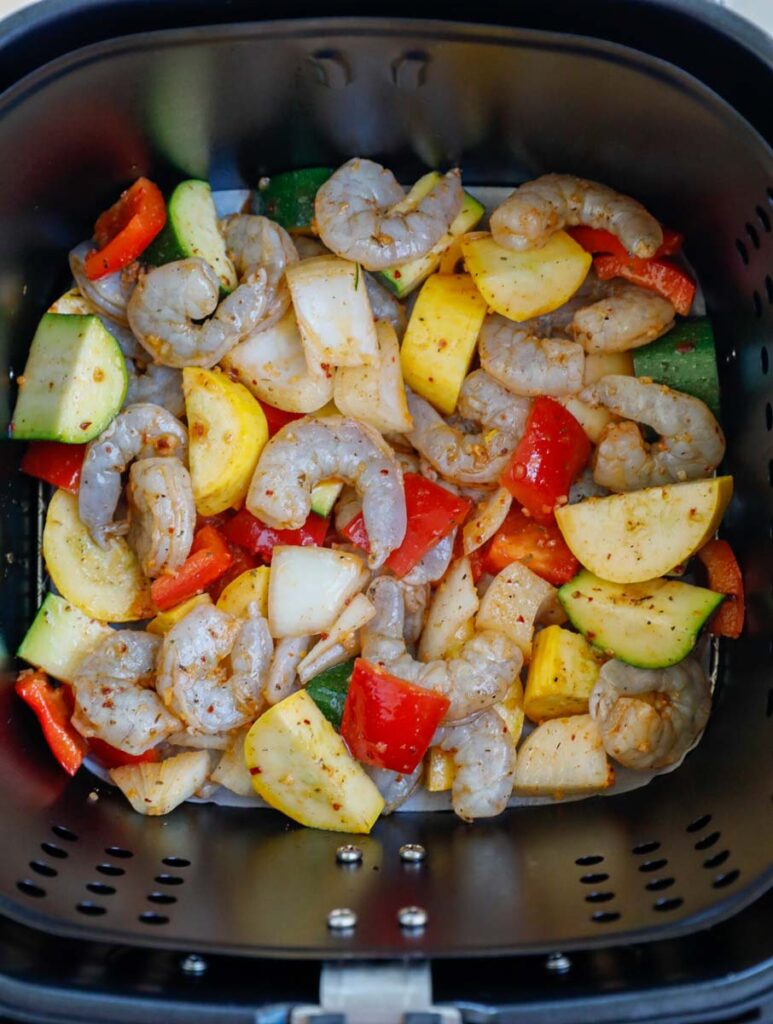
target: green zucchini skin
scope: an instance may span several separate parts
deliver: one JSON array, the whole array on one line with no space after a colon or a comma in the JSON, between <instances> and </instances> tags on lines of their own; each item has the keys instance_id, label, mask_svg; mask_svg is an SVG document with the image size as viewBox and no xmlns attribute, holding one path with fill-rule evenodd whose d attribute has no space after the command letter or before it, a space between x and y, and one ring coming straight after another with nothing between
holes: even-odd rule
<instances>
[{"instance_id":1,"label":"green zucchini skin","mask_svg":"<svg viewBox=\"0 0 773 1024\"><path fill-rule=\"evenodd\" d=\"M353 659L325 671L311 680L307 685L307 691L324 715L336 729L340 729L342 717L354 665Z\"/></svg>"},{"instance_id":2,"label":"green zucchini skin","mask_svg":"<svg viewBox=\"0 0 773 1024\"><path fill-rule=\"evenodd\" d=\"M713 330L709 319L704 317L682 320L668 333L650 344L634 350L632 354L636 377L646 377L675 390L689 394L703 401L717 417L720 412L720 390Z\"/></svg>"},{"instance_id":3,"label":"green zucchini skin","mask_svg":"<svg viewBox=\"0 0 773 1024\"><path fill-rule=\"evenodd\" d=\"M334 169L325 167L315 167L284 172L271 177L255 192L254 211L275 221L290 232L311 232L314 216L314 203L316 194L321 185L332 175Z\"/></svg>"}]
</instances>

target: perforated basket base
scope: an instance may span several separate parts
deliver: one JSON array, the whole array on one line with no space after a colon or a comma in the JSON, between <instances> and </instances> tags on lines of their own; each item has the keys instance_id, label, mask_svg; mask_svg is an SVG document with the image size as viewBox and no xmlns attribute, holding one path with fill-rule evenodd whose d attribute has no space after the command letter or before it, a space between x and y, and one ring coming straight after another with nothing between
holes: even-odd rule
<instances>
[{"instance_id":1,"label":"perforated basket base","mask_svg":"<svg viewBox=\"0 0 773 1024\"><path fill-rule=\"evenodd\" d=\"M769 150L743 120L705 87L669 65L611 44L525 31L422 22L298 22L138 36L92 47L45 68L7 94L0 122L0 144L6 160L0 266L13 314L4 358L18 373L35 320L61 278L66 248L88 233L94 213L140 170L163 183L208 171L215 188L244 188L272 169L335 162L352 153L381 155L407 181L426 163L461 163L468 180L504 185L556 168L592 176L641 197L665 222L685 229L717 331L723 369L728 460L738 488L727 529L745 570L750 607L748 637L724 651L713 715L705 739L680 770L629 796L516 811L470 827L449 814L407 815L381 821L365 840L362 867L338 867L333 854L342 837L297 828L275 814L186 805L162 821L135 816L117 795L83 775L70 783L51 764L28 714L6 688L0 700L0 814L5 825L0 858L0 912L37 928L99 939L271 956L357 957L476 955L558 949L678 934L708 925L754 899L770 882L773 699L770 691L771 453L770 356L763 340L773 321L773 280L770 275L773 164ZM19 449L4 445L3 517L4 549L12 555L0 596L8 645L12 650L35 609L36 545L41 513L33 485L13 472ZM352 907L360 918L354 933L338 937L326 929L327 912L337 906ZM398 928L396 910L410 903L428 909L429 926L413 935ZM400 864L397 850L403 842L423 842L430 856L418 869Z\"/></svg>"}]
</instances>

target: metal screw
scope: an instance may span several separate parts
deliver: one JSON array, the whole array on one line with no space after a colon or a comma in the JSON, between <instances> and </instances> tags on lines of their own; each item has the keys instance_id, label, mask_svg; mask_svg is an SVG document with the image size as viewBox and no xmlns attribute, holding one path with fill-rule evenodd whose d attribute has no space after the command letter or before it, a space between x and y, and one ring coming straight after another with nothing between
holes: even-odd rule
<instances>
[{"instance_id":1,"label":"metal screw","mask_svg":"<svg viewBox=\"0 0 773 1024\"><path fill-rule=\"evenodd\" d=\"M407 906L399 909L397 916L400 927L407 930L421 930L426 926L428 919L428 913L424 908L416 906Z\"/></svg>"},{"instance_id":2,"label":"metal screw","mask_svg":"<svg viewBox=\"0 0 773 1024\"><path fill-rule=\"evenodd\" d=\"M347 844L338 847L336 853L336 859L339 864L348 865L361 864L363 857L362 851L358 846L351 844Z\"/></svg>"},{"instance_id":3,"label":"metal screw","mask_svg":"<svg viewBox=\"0 0 773 1024\"><path fill-rule=\"evenodd\" d=\"M401 846L399 850L399 855L402 862L413 864L418 864L425 860L427 855L425 847L419 844L409 843Z\"/></svg>"},{"instance_id":4,"label":"metal screw","mask_svg":"<svg viewBox=\"0 0 773 1024\"><path fill-rule=\"evenodd\" d=\"M733 362L737 357L737 351L734 347L726 354L725 359L726 363L729 364Z\"/></svg>"},{"instance_id":5,"label":"metal screw","mask_svg":"<svg viewBox=\"0 0 773 1024\"><path fill-rule=\"evenodd\" d=\"M180 966L183 973L193 976L202 976L208 969L208 963L203 957L197 954L188 954L182 961Z\"/></svg>"},{"instance_id":6,"label":"metal screw","mask_svg":"<svg viewBox=\"0 0 773 1024\"><path fill-rule=\"evenodd\" d=\"M545 966L547 970L554 973L562 974L568 972L571 967L571 961L566 955L559 952L548 955Z\"/></svg>"},{"instance_id":7,"label":"metal screw","mask_svg":"<svg viewBox=\"0 0 773 1024\"><path fill-rule=\"evenodd\" d=\"M336 931L348 931L353 930L357 922L357 916L355 912L348 908L334 908L327 914L327 925L329 929Z\"/></svg>"}]
</instances>

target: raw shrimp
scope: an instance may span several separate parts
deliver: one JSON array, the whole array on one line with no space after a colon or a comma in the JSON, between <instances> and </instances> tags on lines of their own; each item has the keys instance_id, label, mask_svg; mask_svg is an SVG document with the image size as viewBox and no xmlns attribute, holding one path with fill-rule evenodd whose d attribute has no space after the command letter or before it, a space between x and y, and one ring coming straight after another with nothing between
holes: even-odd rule
<instances>
[{"instance_id":1,"label":"raw shrimp","mask_svg":"<svg viewBox=\"0 0 773 1024\"><path fill-rule=\"evenodd\" d=\"M179 729L181 724L177 717L168 711L153 688L157 656L162 641L158 636L135 630L120 630L103 639L81 662L72 683L75 705L72 723L84 737L97 737L130 755L140 755Z\"/></svg>"},{"instance_id":2,"label":"raw shrimp","mask_svg":"<svg viewBox=\"0 0 773 1024\"><path fill-rule=\"evenodd\" d=\"M481 364L484 370L515 395L528 396L559 396L575 394L582 388L585 356L582 346L577 342L561 338L554 338L539 335L540 323L536 320L517 323L497 314L486 317L479 336L479 352Z\"/></svg>"},{"instance_id":3,"label":"raw shrimp","mask_svg":"<svg viewBox=\"0 0 773 1024\"><path fill-rule=\"evenodd\" d=\"M423 763L421 762L411 774L404 774L368 765L363 765L364 770L374 783L384 800L384 807L381 813L385 815L391 814L410 798L417 787L423 771Z\"/></svg>"},{"instance_id":4,"label":"raw shrimp","mask_svg":"<svg viewBox=\"0 0 773 1024\"><path fill-rule=\"evenodd\" d=\"M139 263L133 263L121 270L92 281L86 276L83 265L86 257L95 247L89 242L83 242L70 252L69 257L70 268L79 290L97 312L124 326L128 323L127 314L127 304L135 289L139 272Z\"/></svg>"},{"instance_id":5,"label":"raw shrimp","mask_svg":"<svg viewBox=\"0 0 773 1024\"><path fill-rule=\"evenodd\" d=\"M405 199L405 193L391 172L375 162L356 157L343 164L318 190L315 201L315 220L320 237L326 246L339 256L360 263L366 270L377 270L416 259L427 254L446 232L461 207L463 196L459 169L447 172L413 210L400 212L392 209Z\"/></svg>"},{"instance_id":6,"label":"raw shrimp","mask_svg":"<svg viewBox=\"0 0 773 1024\"><path fill-rule=\"evenodd\" d=\"M181 417L185 414L185 404L182 386L182 370L150 363L143 372L138 372L127 358L126 365L129 378L126 396L123 408L139 403L150 403L164 408L174 416Z\"/></svg>"},{"instance_id":7,"label":"raw shrimp","mask_svg":"<svg viewBox=\"0 0 773 1024\"><path fill-rule=\"evenodd\" d=\"M223 219L220 223L229 256L233 262L241 281L248 281L262 270L266 275L264 311L256 327L267 327L277 322L290 307L290 292L285 280L285 271L288 265L298 262L299 258L296 248L290 236L281 225L262 216L246 214L234 214Z\"/></svg>"},{"instance_id":8,"label":"raw shrimp","mask_svg":"<svg viewBox=\"0 0 773 1024\"><path fill-rule=\"evenodd\" d=\"M405 435L414 446L445 479L458 484L486 485L495 483L503 472L523 431L530 403L510 393L485 372L478 369L467 377L461 390L458 406L461 416L477 421L483 428L481 432L467 434L449 423L424 399L410 392L406 396L415 427Z\"/></svg>"},{"instance_id":9,"label":"raw shrimp","mask_svg":"<svg viewBox=\"0 0 773 1024\"><path fill-rule=\"evenodd\" d=\"M407 323L406 311L401 302L394 296L370 274L365 272L365 284L374 320L384 320L391 324L399 340L403 337Z\"/></svg>"},{"instance_id":10,"label":"raw shrimp","mask_svg":"<svg viewBox=\"0 0 773 1024\"><path fill-rule=\"evenodd\" d=\"M232 348L252 331L266 315L268 301L267 274L262 268L219 303L220 281L216 273L205 260L197 257L169 263L152 269L142 276L129 301L127 311L130 326L142 345L157 363L174 367L197 366L210 369Z\"/></svg>"},{"instance_id":11,"label":"raw shrimp","mask_svg":"<svg viewBox=\"0 0 773 1024\"><path fill-rule=\"evenodd\" d=\"M281 639L277 642L269 670L265 690L266 699L269 705L275 704L287 697L297 688L296 684L297 668L310 649L312 640L310 636L290 637Z\"/></svg>"},{"instance_id":12,"label":"raw shrimp","mask_svg":"<svg viewBox=\"0 0 773 1024\"><path fill-rule=\"evenodd\" d=\"M618 238L631 255L642 258L653 257L663 241L662 230L657 220L636 200L599 183L564 174L548 174L517 187L491 216L491 229L496 242L509 249L520 250L543 245L553 233L566 226L585 225L610 231Z\"/></svg>"},{"instance_id":13,"label":"raw shrimp","mask_svg":"<svg viewBox=\"0 0 773 1024\"><path fill-rule=\"evenodd\" d=\"M264 705L263 688L272 653L273 645L265 619L258 615L256 606L251 606L248 620L238 619L210 605L200 605L192 610L164 636L158 664L157 689L164 702L181 718L192 733L218 734L238 728L254 721Z\"/></svg>"},{"instance_id":14,"label":"raw shrimp","mask_svg":"<svg viewBox=\"0 0 773 1024\"><path fill-rule=\"evenodd\" d=\"M418 641L424 626L425 618L431 595L431 589L429 583L408 583L403 579L399 581L403 596L404 619L403 624L403 637L407 645L415 645Z\"/></svg>"},{"instance_id":15,"label":"raw shrimp","mask_svg":"<svg viewBox=\"0 0 773 1024\"><path fill-rule=\"evenodd\" d=\"M452 788L452 802L455 813L464 820L470 821L480 818L496 816L504 810L512 792L516 758L515 744L503 719L494 708L490 708L467 723L443 730L440 747L452 754L455 772Z\"/></svg>"},{"instance_id":16,"label":"raw shrimp","mask_svg":"<svg viewBox=\"0 0 773 1024\"><path fill-rule=\"evenodd\" d=\"M612 659L603 665L589 701L590 714L599 725L604 746L608 754L624 766L638 770L658 769L676 763L692 746L706 725L711 709L711 690L703 668L695 658L690 657L678 664L664 669L640 669Z\"/></svg>"},{"instance_id":17,"label":"raw shrimp","mask_svg":"<svg viewBox=\"0 0 773 1024\"><path fill-rule=\"evenodd\" d=\"M520 649L503 634L495 631L481 631L463 644L456 658L422 663L414 660L406 651L404 635L404 595L399 583L391 577L380 577L371 584L368 595L376 608L376 616L361 630L362 658L379 665L400 678L445 695L451 703L444 721L450 723L461 721L479 713L503 698L508 687L517 676L524 661Z\"/></svg>"},{"instance_id":18,"label":"raw shrimp","mask_svg":"<svg viewBox=\"0 0 773 1024\"><path fill-rule=\"evenodd\" d=\"M697 398L655 383L623 375L607 375L583 392L583 400L603 405L615 414L633 422L611 423L604 429L596 451L593 472L596 483L613 491L622 492L709 476L724 457L725 441L721 428L707 406ZM644 423L660 435L660 439L652 444L645 442L637 423Z\"/></svg>"},{"instance_id":19,"label":"raw shrimp","mask_svg":"<svg viewBox=\"0 0 773 1024\"><path fill-rule=\"evenodd\" d=\"M435 544L409 572L402 577L402 583L415 586L437 582L445 573L452 559L457 530L455 529Z\"/></svg>"},{"instance_id":20,"label":"raw shrimp","mask_svg":"<svg viewBox=\"0 0 773 1024\"><path fill-rule=\"evenodd\" d=\"M675 310L671 302L655 292L621 280L614 280L607 282L597 282L593 287L598 297L591 304L583 306L576 311L567 330L576 342L580 343L586 353L603 353L627 351L649 343L663 335L673 326Z\"/></svg>"},{"instance_id":21,"label":"raw shrimp","mask_svg":"<svg viewBox=\"0 0 773 1024\"><path fill-rule=\"evenodd\" d=\"M105 546L109 537L127 532L128 522L113 523L113 518L121 494L123 473L134 459L146 459L155 456L171 457L175 456L184 462L187 457L187 432L182 423L160 406L148 403L133 405L123 410L97 439L89 443L84 461L78 498L80 518L98 545Z\"/></svg>"},{"instance_id":22,"label":"raw shrimp","mask_svg":"<svg viewBox=\"0 0 773 1024\"><path fill-rule=\"evenodd\" d=\"M129 512L128 542L139 557L145 575L154 578L179 568L188 556L192 544L196 521L196 512L190 474L179 460L166 457L156 457L135 461L131 467L127 489Z\"/></svg>"},{"instance_id":23,"label":"raw shrimp","mask_svg":"<svg viewBox=\"0 0 773 1024\"><path fill-rule=\"evenodd\" d=\"M247 509L275 529L292 529L301 527L310 513L312 488L323 479L341 478L354 486L362 498L364 519L370 542L369 565L379 567L404 538L407 520L401 468L393 453L377 431L358 421L340 416L331 416L317 419L308 417L286 424L268 443L262 451L246 500Z\"/></svg>"}]
</instances>

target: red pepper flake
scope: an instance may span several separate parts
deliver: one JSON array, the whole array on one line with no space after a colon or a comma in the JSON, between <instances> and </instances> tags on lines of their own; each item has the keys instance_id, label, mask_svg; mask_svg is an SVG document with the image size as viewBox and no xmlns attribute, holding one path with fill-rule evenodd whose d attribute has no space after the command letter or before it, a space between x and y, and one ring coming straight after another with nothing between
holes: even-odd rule
<instances>
[{"instance_id":1,"label":"red pepper flake","mask_svg":"<svg viewBox=\"0 0 773 1024\"><path fill-rule=\"evenodd\" d=\"M395 279L400 279L402 275L401 276L401 272L398 268L393 271L393 275Z\"/></svg>"},{"instance_id":2,"label":"red pepper flake","mask_svg":"<svg viewBox=\"0 0 773 1024\"><path fill-rule=\"evenodd\" d=\"M342 806L340 803L334 802L332 805L333 810L338 811L340 811Z\"/></svg>"},{"instance_id":3,"label":"red pepper flake","mask_svg":"<svg viewBox=\"0 0 773 1024\"><path fill-rule=\"evenodd\" d=\"M687 354L692 352L696 349L694 343L690 342L683 342L676 346L675 351L681 354Z\"/></svg>"},{"instance_id":4,"label":"red pepper flake","mask_svg":"<svg viewBox=\"0 0 773 1024\"><path fill-rule=\"evenodd\" d=\"M256 766L249 769L249 773L252 775L257 775L262 773L262 769L261 768Z\"/></svg>"}]
</instances>

